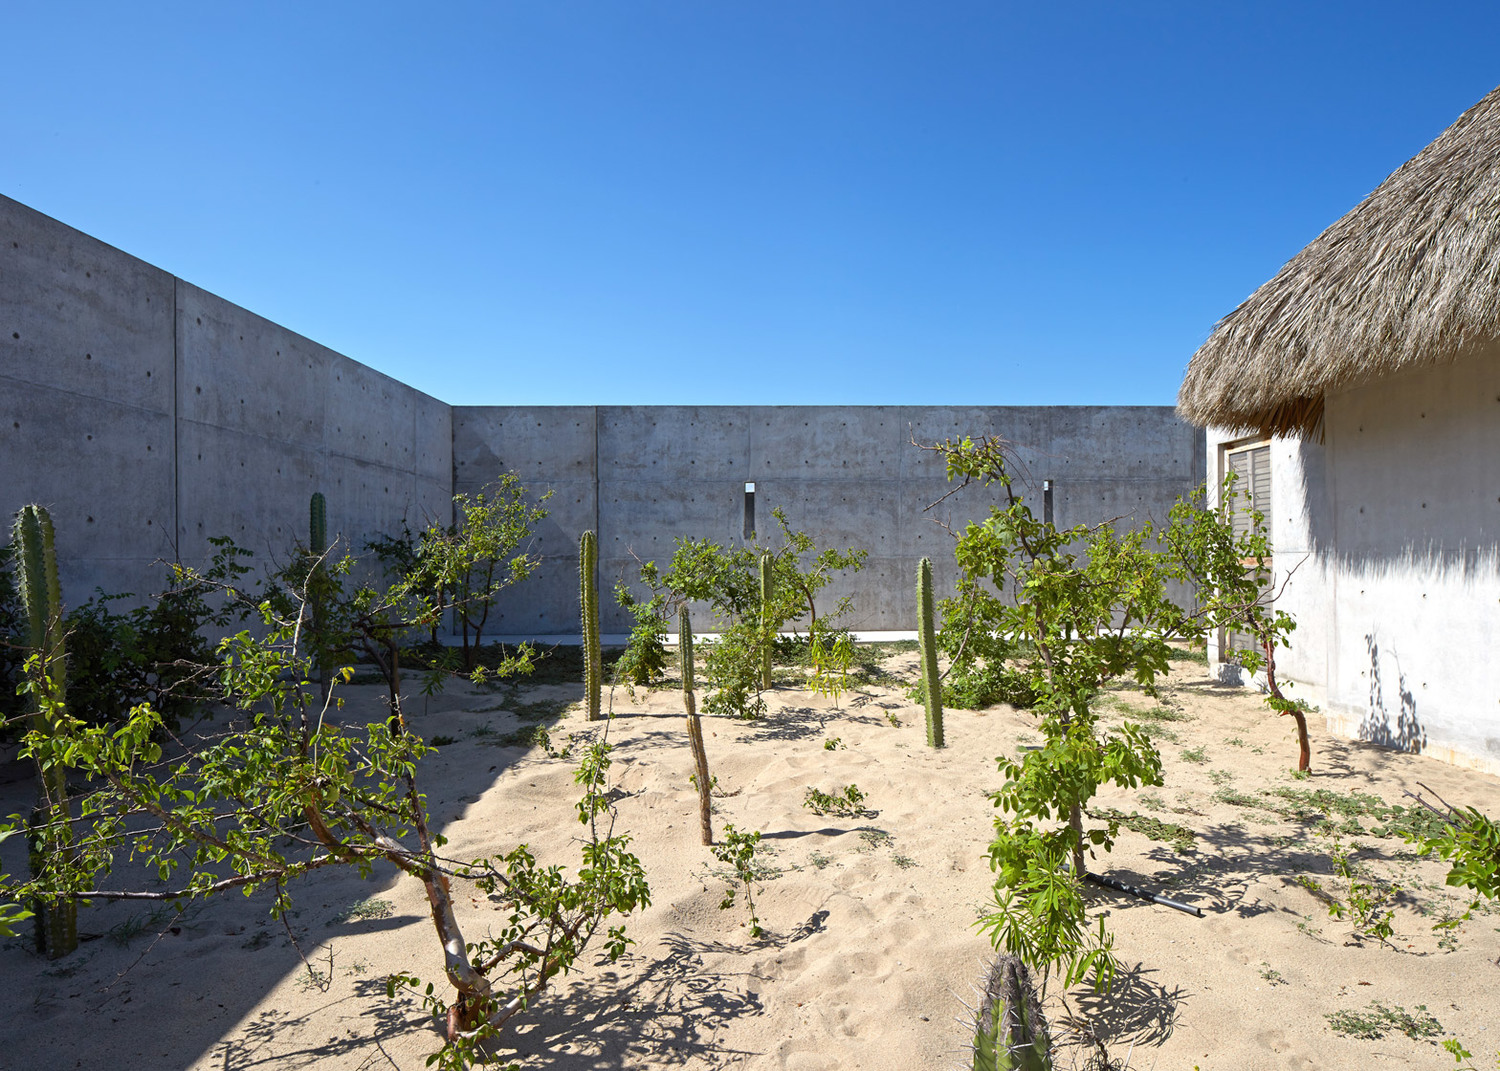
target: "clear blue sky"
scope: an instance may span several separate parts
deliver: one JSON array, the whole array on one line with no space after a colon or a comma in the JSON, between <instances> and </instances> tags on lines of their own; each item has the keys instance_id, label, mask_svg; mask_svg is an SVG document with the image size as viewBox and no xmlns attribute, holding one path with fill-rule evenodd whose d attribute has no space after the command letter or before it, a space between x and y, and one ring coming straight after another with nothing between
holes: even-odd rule
<instances>
[{"instance_id":1,"label":"clear blue sky","mask_svg":"<svg viewBox=\"0 0 1500 1071\"><path fill-rule=\"evenodd\" d=\"M1500 80L1500 3L1081 3L1077 4L538 0L526 3L82 3L6 0L0 8L0 191L451 403L822 403L1171 404L1186 361L1216 320Z\"/></svg>"}]
</instances>

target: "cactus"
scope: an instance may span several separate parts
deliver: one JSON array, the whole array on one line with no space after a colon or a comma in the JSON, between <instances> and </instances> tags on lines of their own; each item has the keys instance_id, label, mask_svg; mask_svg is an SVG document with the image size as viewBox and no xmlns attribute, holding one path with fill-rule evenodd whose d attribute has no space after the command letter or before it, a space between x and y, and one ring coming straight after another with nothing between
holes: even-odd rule
<instances>
[{"instance_id":1,"label":"cactus","mask_svg":"<svg viewBox=\"0 0 1500 1071\"><path fill-rule=\"evenodd\" d=\"M700 824L702 844L713 845L711 783L701 722L697 709L694 688L694 661L693 638L688 607L682 606L679 615L679 650L682 668L683 694L689 738L694 758L700 807Z\"/></svg>"},{"instance_id":2,"label":"cactus","mask_svg":"<svg viewBox=\"0 0 1500 1071\"><path fill-rule=\"evenodd\" d=\"M919 613L919 637L928 744L933 747L944 747L941 681L938 673L937 654L934 624L934 606L931 561L925 557L920 560L918 567L917 594Z\"/></svg>"},{"instance_id":3,"label":"cactus","mask_svg":"<svg viewBox=\"0 0 1500 1071\"><path fill-rule=\"evenodd\" d=\"M29 504L16 515L13 532L19 592L27 614L27 646L38 660L28 665L38 687L32 694L32 728L49 734L56 711L66 700L65 636L52 521L44 508ZM41 798L31 817L29 837L31 866L35 876L51 863L68 861L73 852L65 767L58 763L39 769ZM77 901L42 898L35 907L38 949L54 959L77 948Z\"/></svg>"},{"instance_id":4,"label":"cactus","mask_svg":"<svg viewBox=\"0 0 1500 1071\"><path fill-rule=\"evenodd\" d=\"M972 1067L974 1071L1051 1071L1050 1042L1047 1025L1026 967L1014 955L1001 955L996 959L989 972L975 1027Z\"/></svg>"},{"instance_id":5,"label":"cactus","mask_svg":"<svg viewBox=\"0 0 1500 1071\"><path fill-rule=\"evenodd\" d=\"M324 598L325 558L329 548L327 533L325 496L320 492L314 492L310 499L309 530L309 550L315 560L307 581L311 618L311 643L322 696L327 699L332 686L333 658L326 633L327 624Z\"/></svg>"},{"instance_id":6,"label":"cactus","mask_svg":"<svg viewBox=\"0 0 1500 1071\"><path fill-rule=\"evenodd\" d=\"M760 557L761 617L762 634L761 641L761 688L769 691L772 687L772 648L775 640L776 624L773 617L772 602L774 594L773 557L770 551L763 551Z\"/></svg>"},{"instance_id":7,"label":"cactus","mask_svg":"<svg viewBox=\"0 0 1500 1071\"><path fill-rule=\"evenodd\" d=\"M596 533L586 530L580 537L579 550L580 596L583 658L585 670L585 681L587 721L599 720L601 713L601 690L602 662L600 648L597 586L596 582L597 544Z\"/></svg>"},{"instance_id":8,"label":"cactus","mask_svg":"<svg viewBox=\"0 0 1500 1071\"><path fill-rule=\"evenodd\" d=\"M314 492L310 499L309 547L315 554L322 555L328 548L326 516L326 499L322 492Z\"/></svg>"}]
</instances>

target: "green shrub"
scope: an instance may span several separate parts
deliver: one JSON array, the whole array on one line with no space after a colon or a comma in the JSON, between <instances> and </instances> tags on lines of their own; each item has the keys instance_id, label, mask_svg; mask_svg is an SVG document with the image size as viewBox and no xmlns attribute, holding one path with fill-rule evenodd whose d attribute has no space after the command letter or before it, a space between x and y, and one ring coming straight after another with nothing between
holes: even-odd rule
<instances>
[{"instance_id":1,"label":"green shrub","mask_svg":"<svg viewBox=\"0 0 1500 1071\"><path fill-rule=\"evenodd\" d=\"M649 599L637 599L622 581L618 581L614 593L616 602L632 616L633 623L627 647L614 664L614 679L630 688L649 685L663 679L667 664L666 634L669 623L666 614L666 593L655 591Z\"/></svg>"},{"instance_id":2,"label":"green shrub","mask_svg":"<svg viewBox=\"0 0 1500 1071\"><path fill-rule=\"evenodd\" d=\"M779 529L779 546L749 545L730 548L706 539L678 538L669 568L663 573L654 562L643 563L638 578L651 595L643 599L631 595L632 605L647 605L646 626L635 631L623 660L633 667L651 664L650 649L661 637L653 618L669 619L687 603L708 603L721 639L705 646L704 683L708 692L702 707L711 714L759 718L765 711L766 660L797 650L778 635L789 624L804 624L809 637L808 654L823 651L823 686L834 680L842 687L842 672L832 661L832 652L849 648L839 644L840 623L852 609L847 596L831 607L817 605L822 592L840 572L861 570L868 552L860 549L818 549L809 535L792 528L783 510L772 510ZM763 583L762 558L767 575Z\"/></svg>"}]
</instances>

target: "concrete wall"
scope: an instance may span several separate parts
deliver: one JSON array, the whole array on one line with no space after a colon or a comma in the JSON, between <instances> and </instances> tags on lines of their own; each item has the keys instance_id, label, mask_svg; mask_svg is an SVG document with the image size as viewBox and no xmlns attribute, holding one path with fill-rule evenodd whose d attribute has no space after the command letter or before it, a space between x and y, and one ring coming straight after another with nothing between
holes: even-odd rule
<instances>
[{"instance_id":1,"label":"concrete wall","mask_svg":"<svg viewBox=\"0 0 1500 1071\"><path fill-rule=\"evenodd\" d=\"M950 490L939 458L909 443L993 432L1013 441L1037 499L1043 479L1052 481L1058 523L1157 517L1204 472L1204 438L1165 407L451 407L6 198L0 202L0 516L31 500L49 505L57 522L66 598L75 605L99 585L109 592L158 590L163 558L202 562L211 536L228 534L261 557L282 555L305 531L308 495L321 489L328 498L329 526L354 540L451 515L451 494L478 490L505 470L516 470L531 489L555 491L533 546L546 565L498 606L491 634L572 635L577 627L576 542L585 528L600 532L604 585L637 576L636 558L666 563L679 536L743 543L745 483L754 482L760 535L775 535L771 509L779 505L822 546L863 547L871 554L865 571L825 593L823 606L851 593L857 629L911 629L915 561L930 555L944 588L953 580L951 541L933 518L956 526L986 513L989 503L977 489L923 512ZM604 629L626 632L629 619L606 597Z\"/></svg>"},{"instance_id":2,"label":"concrete wall","mask_svg":"<svg viewBox=\"0 0 1500 1071\"><path fill-rule=\"evenodd\" d=\"M1500 349L1453 365L1395 376L1326 399L1323 443L1282 440L1273 443L1273 542L1279 578L1295 565L1281 604L1299 621L1290 650L1278 659L1278 671L1300 683L1298 692L1323 708L1332 731L1500 773L1500 660L1490 657L1500 640ZM1210 458L1221 473L1224 435L1210 431Z\"/></svg>"},{"instance_id":3,"label":"concrete wall","mask_svg":"<svg viewBox=\"0 0 1500 1071\"><path fill-rule=\"evenodd\" d=\"M452 446L450 407L5 197L0 197L0 517L34 500L50 507L56 524L66 600L76 605L97 586L111 592L160 590L160 559L203 560L210 536L229 535L258 556L283 555L295 537L305 539L308 497L316 489L328 497L329 528L357 538L398 529L403 516L451 515Z\"/></svg>"},{"instance_id":4,"label":"concrete wall","mask_svg":"<svg viewBox=\"0 0 1500 1071\"><path fill-rule=\"evenodd\" d=\"M1122 518L1163 518L1173 501L1202 478L1205 439L1166 407L457 407L453 416L455 491L472 494L505 470L516 470L535 493L552 489L551 515L537 534L534 550L546 559L539 573L498 606L494 628L512 634L571 634L577 627L576 542L585 528L599 531L603 586L638 576L637 558L666 564L679 537L707 538L726 545L743 545L745 483L754 482L757 527L763 539L776 531L771 508L784 507L793 526L810 532L820 546L863 547L871 554L865 570L825 594L829 605L844 593L854 596L853 627L870 630L914 628L911 593L918 558L932 557L940 590L953 583L951 540L933 519L956 526L987 513L989 502L977 488L922 512L950 490L940 458L909 442L995 433L1014 442L1039 502L1041 481L1053 480L1055 518L1059 524ZM611 602L600 612L606 632L628 632L627 616Z\"/></svg>"}]
</instances>

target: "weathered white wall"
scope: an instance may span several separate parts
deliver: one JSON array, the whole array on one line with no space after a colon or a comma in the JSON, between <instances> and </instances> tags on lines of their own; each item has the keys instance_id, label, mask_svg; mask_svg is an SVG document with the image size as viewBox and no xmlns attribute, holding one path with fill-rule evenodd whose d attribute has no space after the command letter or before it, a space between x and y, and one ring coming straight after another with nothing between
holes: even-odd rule
<instances>
[{"instance_id":1,"label":"weathered white wall","mask_svg":"<svg viewBox=\"0 0 1500 1071\"><path fill-rule=\"evenodd\" d=\"M1447 366L1403 374L1326 398L1323 443L1280 440L1273 444L1273 542L1278 582L1296 565L1280 604L1299 621L1290 650L1278 658L1279 671L1301 686L1294 692L1321 706L1333 731L1500 773L1500 474L1500 349ZM1208 438L1210 475L1221 477L1224 435L1211 429Z\"/></svg>"}]
</instances>

